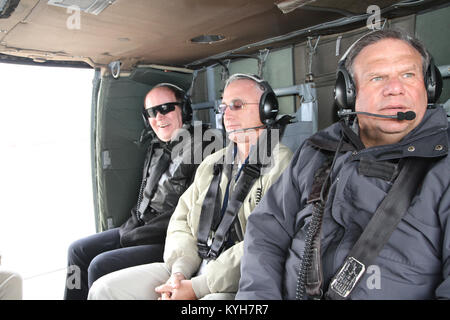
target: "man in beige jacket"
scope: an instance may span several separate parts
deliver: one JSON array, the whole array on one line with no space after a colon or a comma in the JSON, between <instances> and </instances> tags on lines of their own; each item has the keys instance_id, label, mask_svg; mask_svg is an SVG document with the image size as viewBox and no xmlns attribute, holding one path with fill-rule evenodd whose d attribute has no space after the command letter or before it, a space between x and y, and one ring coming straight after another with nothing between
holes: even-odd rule
<instances>
[{"instance_id":1,"label":"man in beige jacket","mask_svg":"<svg viewBox=\"0 0 450 320\"><path fill-rule=\"evenodd\" d=\"M292 152L286 147L278 143L275 118L278 112L278 106L275 95L267 82L253 76L238 74L233 76L226 82L222 103L219 108L223 114L224 124L230 143L227 147L205 158L198 168L193 183L181 197L169 223L164 254L164 263L154 263L130 268L109 274L95 281L89 293L89 299L164 299L173 300L190 299L233 299L238 287L240 276L240 262L243 252L243 237L248 217L262 196L280 175L292 157ZM242 180L250 179L244 188ZM259 168L259 172L253 176L254 168ZM236 202L240 195L241 200Z\"/></svg>"}]
</instances>

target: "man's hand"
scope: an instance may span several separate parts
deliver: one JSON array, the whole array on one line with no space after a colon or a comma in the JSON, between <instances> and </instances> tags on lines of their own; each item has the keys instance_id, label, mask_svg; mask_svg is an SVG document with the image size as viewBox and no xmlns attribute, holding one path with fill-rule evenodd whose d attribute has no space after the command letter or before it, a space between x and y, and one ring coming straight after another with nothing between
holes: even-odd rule
<instances>
[{"instance_id":1,"label":"man's hand","mask_svg":"<svg viewBox=\"0 0 450 320\"><path fill-rule=\"evenodd\" d=\"M161 294L160 300L196 300L197 298L192 288L191 280L185 280L185 276L180 273L175 273L168 279L166 283L154 289L157 293Z\"/></svg>"},{"instance_id":2,"label":"man's hand","mask_svg":"<svg viewBox=\"0 0 450 320\"><path fill-rule=\"evenodd\" d=\"M182 273L175 273L170 276L170 277L166 282L166 283L162 285L155 288L155 291L160 294L162 294L160 298L157 299L161 300L166 300L172 296L172 294L173 290L179 288L181 284L181 281L186 279Z\"/></svg>"},{"instance_id":3,"label":"man's hand","mask_svg":"<svg viewBox=\"0 0 450 320\"><path fill-rule=\"evenodd\" d=\"M182 280L180 284L179 288L173 290L172 293L171 298L170 296L169 300L197 300L197 298L193 289L191 280Z\"/></svg>"}]
</instances>

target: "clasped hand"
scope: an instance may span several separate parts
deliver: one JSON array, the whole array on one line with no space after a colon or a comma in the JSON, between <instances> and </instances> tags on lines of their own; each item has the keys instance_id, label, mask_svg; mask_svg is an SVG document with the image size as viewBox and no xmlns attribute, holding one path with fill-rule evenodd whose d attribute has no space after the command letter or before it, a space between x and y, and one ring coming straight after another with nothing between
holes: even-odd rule
<instances>
[{"instance_id":1,"label":"clasped hand","mask_svg":"<svg viewBox=\"0 0 450 320\"><path fill-rule=\"evenodd\" d=\"M165 284L162 285L155 288L155 291L161 295L157 300L198 300L193 289L191 280L186 280L183 274L179 273L171 274L171 277L167 280Z\"/></svg>"}]
</instances>

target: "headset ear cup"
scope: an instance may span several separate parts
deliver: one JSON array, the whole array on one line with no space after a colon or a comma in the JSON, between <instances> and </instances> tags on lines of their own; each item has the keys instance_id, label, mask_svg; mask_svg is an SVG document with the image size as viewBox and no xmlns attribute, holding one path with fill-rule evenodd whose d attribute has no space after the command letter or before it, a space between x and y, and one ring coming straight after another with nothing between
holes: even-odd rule
<instances>
[{"instance_id":1,"label":"headset ear cup","mask_svg":"<svg viewBox=\"0 0 450 320\"><path fill-rule=\"evenodd\" d=\"M190 96L185 96L183 105L182 106L182 119L183 123L188 123L192 121L193 109L192 111L191 101L189 97Z\"/></svg>"},{"instance_id":2,"label":"headset ear cup","mask_svg":"<svg viewBox=\"0 0 450 320\"><path fill-rule=\"evenodd\" d=\"M425 77L425 86L427 93L428 103L436 103L438 100L442 92L442 88L443 84L442 76L439 70L435 65L433 59L431 59L430 64L427 70Z\"/></svg>"},{"instance_id":3,"label":"headset ear cup","mask_svg":"<svg viewBox=\"0 0 450 320\"><path fill-rule=\"evenodd\" d=\"M350 109L355 110L356 96L356 88L353 81L352 77L347 73L346 76L346 85L347 93L346 95L347 99L347 103Z\"/></svg>"},{"instance_id":4,"label":"headset ear cup","mask_svg":"<svg viewBox=\"0 0 450 320\"><path fill-rule=\"evenodd\" d=\"M144 124L145 129L152 129L150 125L145 111L145 107L143 105L142 109L141 114Z\"/></svg>"},{"instance_id":5,"label":"headset ear cup","mask_svg":"<svg viewBox=\"0 0 450 320\"><path fill-rule=\"evenodd\" d=\"M262 96L261 97L260 101L259 108L260 119L262 123L267 124L270 120L274 120L278 114L279 110L279 106L278 101L274 92L269 88L269 90L266 89Z\"/></svg>"},{"instance_id":6,"label":"headset ear cup","mask_svg":"<svg viewBox=\"0 0 450 320\"><path fill-rule=\"evenodd\" d=\"M337 75L337 77L334 90L334 99L336 103L340 109L347 109L347 105L346 88L344 76L340 70L338 70Z\"/></svg>"},{"instance_id":7,"label":"headset ear cup","mask_svg":"<svg viewBox=\"0 0 450 320\"><path fill-rule=\"evenodd\" d=\"M335 101L339 108L344 109L351 109L354 111L356 96L356 92L354 83L350 75L344 66L344 63L341 63L338 68L337 72L337 76L334 91L334 95Z\"/></svg>"},{"instance_id":8,"label":"headset ear cup","mask_svg":"<svg viewBox=\"0 0 450 320\"><path fill-rule=\"evenodd\" d=\"M265 125L269 125L272 121L276 119L279 111L279 107L278 100L272 88L267 81L262 80L259 76L255 75L239 74L240 73L232 75L233 76L229 77L224 88L225 90L231 82L236 79L249 79L255 82L263 92L260 98L259 105L259 113L260 121Z\"/></svg>"}]
</instances>

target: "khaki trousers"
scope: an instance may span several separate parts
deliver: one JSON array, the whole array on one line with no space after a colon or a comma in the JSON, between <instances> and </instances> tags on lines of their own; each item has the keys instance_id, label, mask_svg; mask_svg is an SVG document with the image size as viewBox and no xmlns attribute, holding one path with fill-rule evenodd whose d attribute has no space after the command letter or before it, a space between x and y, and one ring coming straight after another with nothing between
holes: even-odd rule
<instances>
[{"instance_id":1,"label":"khaki trousers","mask_svg":"<svg viewBox=\"0 0 450 320\"><path fill-rule=\"evenodd\" d=\"M128 268L105 275L94 282L89 291L88 300L158 300L158 294L153 290L167 281L170 277L170 271L164 263L152 263ZM207 300L234 300L235 294L227 293L215 293L204 296L202 299Z\"/></svg>"}]
</instances>

